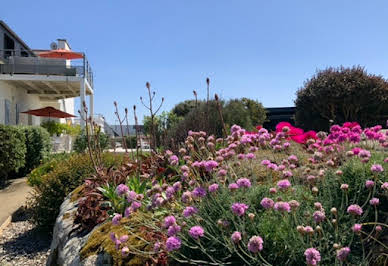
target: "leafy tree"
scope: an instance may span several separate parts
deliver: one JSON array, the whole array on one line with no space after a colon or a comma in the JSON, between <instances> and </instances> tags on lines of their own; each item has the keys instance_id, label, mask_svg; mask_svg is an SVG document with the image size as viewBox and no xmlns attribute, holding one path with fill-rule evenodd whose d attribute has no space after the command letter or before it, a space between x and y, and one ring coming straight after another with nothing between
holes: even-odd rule
<instances>
[{"instance_id":1,"label":"leafy tree","mask_svg":"<svg viewBox=\"0 0 388 266\"><path fill-rule=\"evenodd\" d=\"M237 124L241 126L246 129L251 130L256 126L263 123L266 117L266 113L264 108L260 102L251 99L245 98L240 99L233 99L228 101L224 107L223 110L225 122L228 126L232 126L233 124Z\"/></svg>"},{"instance_id":2,"label":"leafy tree","mask_svg":"<svg viewBox=\"0 0 388 266\"><path fill-rule=\"evenodd\" d=\"M175 106L171 111L173 113L179 117L184 117L192 110L196 108L201 101L191 100L186 100L176 105Z\"/></svg>"},{"instance_id":3,"label":"leafy tree","mask_svg":"<svg viewBox=\"0 0 388 266\"><path fill-rule=\"evenodd\" d=\"M161 113L161 114L154 117L155 132L156 142L157 146L158 146L162 145L163 139L166 137L167 131L175 127L175 126L184 118L179 116L175 113L171 111L172 112L167 112L165 111ZM151 120L150 116L145 116L143 121L145 134L150 135L151 133Z\"/></svg>"},{"instance_id":4,"label":"leafy tree","mask_svg":"<svg viewBox=\"0 0 388 266\"><path fill-rule=\"evenodd\" d=\"M365 127L383 123L388 117L388 83L383 77L367 73L364 68L357 66L350 68L341 67L337 68L329 68L319 71L310 79L305 82L303 87L298 90L295 103L296 107L296 113L295 117L297 125L305 129L328 130L331 122L339 124L348 121L354 121L358 122Z\"/></svg>"}]
</instances>

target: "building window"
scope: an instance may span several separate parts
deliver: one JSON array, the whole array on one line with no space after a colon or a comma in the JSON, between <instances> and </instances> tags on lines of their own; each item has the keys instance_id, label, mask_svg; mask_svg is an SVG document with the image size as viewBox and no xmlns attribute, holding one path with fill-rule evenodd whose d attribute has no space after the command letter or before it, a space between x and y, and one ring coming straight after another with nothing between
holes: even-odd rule
<instances>
[{"instance_id":1,"label":"building window","mask_svg":"<svg viewBox=\"0 0 388 266\"><path fill-rule=\"evenodd\" d=\"M5 125L9 125L10 123L10 108L11 104L9 100L6 99L5 102L5 114L4 123Z\"/></svg>"}]
</instances>

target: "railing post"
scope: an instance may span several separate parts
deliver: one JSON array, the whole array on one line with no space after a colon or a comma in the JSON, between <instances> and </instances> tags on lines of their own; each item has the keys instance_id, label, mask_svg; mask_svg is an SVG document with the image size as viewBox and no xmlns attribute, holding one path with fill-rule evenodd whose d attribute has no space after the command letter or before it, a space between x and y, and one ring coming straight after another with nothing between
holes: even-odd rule
<instances>
[{"instance_id":1,"label":"railing post","mask_svg":"<svg viewBox=\"0 0 388 266\"><path fill-rule=\"evenodd\" d=\"M80 85L80 116L81 114L80 121L80 125L82 129L85 128L85 123L84 119L87 119L86 114L84 107L84 102L86 105L85 97L86 93L85 86L85 80L84 76L81 80Z\"/></svg>"}]
</instances>

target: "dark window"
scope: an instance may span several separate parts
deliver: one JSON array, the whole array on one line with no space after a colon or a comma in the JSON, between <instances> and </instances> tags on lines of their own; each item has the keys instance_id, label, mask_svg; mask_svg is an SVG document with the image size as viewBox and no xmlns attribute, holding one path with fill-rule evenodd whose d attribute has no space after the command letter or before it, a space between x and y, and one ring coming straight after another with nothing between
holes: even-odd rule
<instances>
[{"instance_id":1,"label":"dark window","mask_svg":"<svg viewBox=\"0 0 388 266\"><path fill-rule=\"evenodd\" d=\"M5 57L11 56L13 51L15 48L15 43L13 39L6 34L4 32L4 43Z\"/></svg>"},{"instance_id":2,"label":"dark window","mask_svg":"<svg viewBox=\"0 0 388 266\"><path fill-rule=\"evenodd\" d=\"M20 56L24 57L28 57L29 55L25 49L21 48L21 51Z\"/></svg>"}]
</instances>

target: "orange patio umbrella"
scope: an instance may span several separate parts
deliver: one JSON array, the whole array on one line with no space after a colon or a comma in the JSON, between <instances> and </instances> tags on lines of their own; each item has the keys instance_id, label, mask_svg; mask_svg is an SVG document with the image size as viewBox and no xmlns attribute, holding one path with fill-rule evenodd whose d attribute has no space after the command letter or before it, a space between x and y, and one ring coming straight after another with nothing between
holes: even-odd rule
<instances>
[{"instance_id":1,"label":"orange patio umbrella","mask_svg":"<svg viewBox=\"0 0 388 266\"><path fill-rule=\"evenodd\" d=\"M67 113L50 106L43 108L25 111L20 113L35 115L36 116L48 117L61 118L66 118L75 117L74 115Z\"/></svg>"},{"instance_id":2,"label":"orange patio umbrella","mask_svg":"<svg viewBox=\"0 0 388 266\"><path fill-rule=\"evenodd\" d=\"M56 49L58 50L53 50L45 52L40 53L39 56L41 57L48 58L67 59L67 60L74 59L79 59L84 58L84 56L83 54L78 52L74 52L70 50L60 49Z\"/></svg>"}]
</instances>

